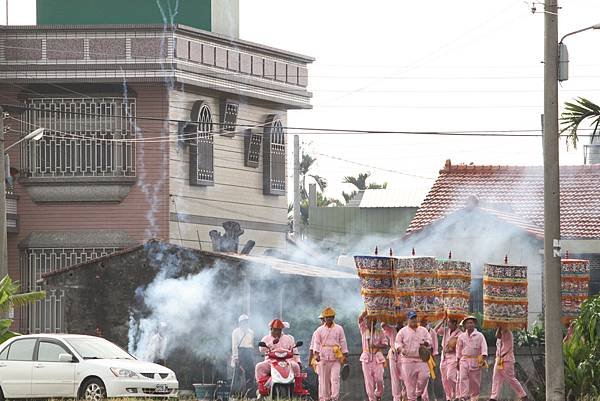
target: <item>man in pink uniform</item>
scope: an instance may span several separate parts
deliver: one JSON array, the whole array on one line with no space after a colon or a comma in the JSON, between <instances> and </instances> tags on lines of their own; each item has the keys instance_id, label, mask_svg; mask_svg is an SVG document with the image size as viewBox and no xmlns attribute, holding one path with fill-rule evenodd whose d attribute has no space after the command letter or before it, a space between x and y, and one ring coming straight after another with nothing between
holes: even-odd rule
<instances>
[{"instance_id":1,"label":"man in pink uniform","mask_svg":"<svg viewBox=\"0 0 600 401\"><path fill-rule=\"evenodd\" d=\"M522 386L516 378L515 375L514 365L515 361L513 343L513 335L510 330L503 328L498 328L496 332L496 359L493 374L492 390L491 392L490 401L498 400L504 381L507 381L509 385L515 392L520 399L527 400L527 396Z\"/></svg>"},{"instance_id":2,"label":"man in pink uniform","mask_svg":"<svg viewBox=\"0 0 600 401\"><path fill-rule=\"evenodd\" d=\"M406 393L402 375L400 359L398 352L395 348L395 341L398 331L402 328L402 324L400 322L397 326L393 326L386 324L381 324L390 347L388 355L390 373L391 389L392 389L393 401L402 401Z\"/></svg>"},{"instance_id":3,"label":"man in pink uniform","mask_svg":"<svg viewBox=\"0 0 600 401\"><path fill-rule=\"evenodd\" d=\"M291 337L282 333L284 326L282 320L276 319L270 322L271 334L264 337L261 341L265 343L267 347L260 347L259 349L261 353L266 354L271 350L278 349L283 349L289 351L293 351L295 347L295 343ZM269 395L269 390L266 385L268 381L271 370L270 364L268 360L258 363L255 368L255 376L258 386L258 390L261 395ZM293 360L287 360L291 365L295 378L295 390L302 390L302 381L300 375L300 368L297 362Z\"/></svg>"},{"instance_id":4,"label":"man in pink uniform","mask_svg":"<svg viewBox=\"0 0 600 401\"><path fill-rule=\"evenodd\" d=\"M360 357L365 383L365 388L367 395L369 401L380 401L383 394L384 386L384 371L385 357L381 351L385 346L385 336L383 332L380 328L376 327L377 323L376 319L366 317L368 312L364 311L359 317L358 323L362 341L362 352Z\"/></svg>"},{"instance_id":5,"label":"man in pink uniform","mask_svg":"<svg viewBox=\"0 0 600 401\"><path fill-rule=\"evenodd\" d=\"M458 321L455 319L449 319L447 327L439 327L436 333L442 337L442 354L440 367L442 383L447 401L454 400L457 396L457 388L458 374L456 352L456 343L459 336L462 333L458 326Z\"/></svg>"},{"instance_id":6,"label":"man in pink uniform","mask_svg":"<svg viewBox=\"0 0 600 401\"><path fill-rule=\"evenodd\" d=\"M395 347L400 354L403 372L402 374L407 391L408 401L422 400L422 395L426 387L429 376L429 371L427 363L420 360L419 351L420 346L430 347L430 335L426 328L419 326L416 312L410 311L408 314L408 326L404 327L399 331L395 341Z\"/></svg>"},{"instance_id":7,"label":"man in pink uniform","mask_svg":"<svg viewBox=\"0 0 600 401\"><path fill-rule=\"evenodd\" d=\"M431 339L430 346L431 354L436 362L437 364L437 357L439 354L439 344L437 336L436 330L435 330L429 326L427 317L424 316L421 320L421 326L427 329ZM430 385L430 380L428 380L425 390L422 396L423 401L429 401L429 387L431 387L433 392L433 382L431 386Z\"/></svg>"},{"instance_id":8,"label":"man in pink uniform","mask_svg":"<svg viewBox=\"0 0 600 401\"><path fill-rule=\"evenodd\" d=\"M487 346L486 341L482 333L478 332L475 327L477 320L474 316L469 316L464 319L462 323L466 330L458 337L456 350L459 372L459 380L458 389L459 397L463 400L472 399L470 400L475 401L479 398L481 380L482 368L486 364L485 360L487 357Z\"/></svg>"},{"instance_id":9,"label":"man in pink uniform","mask_svg":"<svg viewBox=\"0 0 600 401\"><path fill-rule=\"evenodd\" d=\"M348 355L348 350L344 331L342 327L334 323L335 315L333 308L328 307L323 311L322 315L325 319L325 324L319 327L314 334L315 339L314 344L314 354L318 364L319 388L319 401L337 401L339 397L340 381L340 373L342 365L346 360Z\"/></svg>"}]
</instances>

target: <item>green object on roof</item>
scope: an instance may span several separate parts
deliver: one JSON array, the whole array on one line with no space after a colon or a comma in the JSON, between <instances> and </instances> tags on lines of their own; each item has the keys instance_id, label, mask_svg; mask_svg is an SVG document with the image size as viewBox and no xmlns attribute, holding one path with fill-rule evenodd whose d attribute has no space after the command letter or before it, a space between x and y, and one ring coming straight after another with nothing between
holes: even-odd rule
<instances>
[{"instance_id":1,"label":"green object on roof","mask_svg":"<svg viewBox=\"0 0 600 401\"><path fill-rule=\"evenodd\" d=\"M37 0L37 25L95 25L118 24L159 24L170 23L185 25L208 31L211 31L211 0Z\"/></svg>"}]
</instances>

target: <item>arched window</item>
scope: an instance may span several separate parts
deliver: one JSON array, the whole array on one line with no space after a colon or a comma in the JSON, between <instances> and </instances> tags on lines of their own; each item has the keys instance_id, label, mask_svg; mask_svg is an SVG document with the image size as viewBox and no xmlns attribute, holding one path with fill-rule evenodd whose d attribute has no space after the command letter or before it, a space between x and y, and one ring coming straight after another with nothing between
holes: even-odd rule
<instances>
[{"instance_id":1,"label":"arched window","mask_svg":"<svg viewBox=\"0 0 600 401\"><path fill-rule=\"evenodd\" d=\"M265 125L263 143L264 144L263 151L264 170L263 174L264 180L264 193L271 195L285 195L286 187L286 156L285 133L281 119L275 115L269 115Z\"/></svg>"},{"instance_id":2,"label":"arched window","mask_svg":"<svg viewBox=\"0 0 600 401\"><path fill-rule=\"evenodd\" d=\"M214 140L212 114L208 105L205 102L199 101L193 105L191 118L197 125L197 134L194 141L192 141L190 148L190 185L214 185L214 150L213 152Z\"/></svg>"}]
</instances>

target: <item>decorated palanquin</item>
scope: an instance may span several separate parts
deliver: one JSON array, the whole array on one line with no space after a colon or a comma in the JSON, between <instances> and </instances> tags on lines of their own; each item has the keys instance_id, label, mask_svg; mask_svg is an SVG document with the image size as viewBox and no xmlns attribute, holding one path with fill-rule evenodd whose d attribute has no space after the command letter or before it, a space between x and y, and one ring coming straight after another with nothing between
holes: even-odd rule
<instances>
[{"instance_id":1,"label":"decorated palanquin","mask_svg":"<svg viewBox=\"0 0 600 401\"><path fill-rule=\"evenodd\" d=\"M528 308L527 287L527 267L519 265L499 264L485 264L483 275L483 328L495 328L500 326L512 329L523 328L527 327Z\"/></svg>"},{"instance_id":2,"label":"decorated palanquin","mask_svg":"<svg viewBox=\"0 0 600 401\"><path fill-rule=\"evenodd\" d=\"M444 317L445 312L438 282L437 263L434 257L413 257L355 256L355 261L361 285L361 293L364 299L366 311L369 316L377 317L380 321L393 322L405 319L409 310L415 310L420 318L425 317L431 320L438 320Z\"/></svg>"},{"instance_id":3,"label":"decorated palanquin","mask_svg":"<svg viewBox=\"0 0 600 401\"><path fill-rule=\"evenodd\" d=\"M471 281L471 266L469 262L449 259L437 259L437 271L439 290L446 316L450 319L463 320L469 313L469 305Z\"/></svg>"},{"instance_id":4,"label":"decorated palanquin","mask_svg":"<svg viewBox=\"0 0 600 401\"><path fill-rule=\"evenodd\" d=\"M589 261L582 259L561 259L561 290L562 322L566 327L580 314L581 304L589 297L589 286L590 276Z\"/></svg>"},{"instance_id":5,"label":"decorated palanquin","mask_svg":"<svg viewBox=\"0 0 600 401\"><path fill-rule=\"evenodd\" d=\"M430 321L443 320L445 312L438 280L438 265L435 258L431 257L414 257L402 258L399 259L399 266L404 259L411 268L410 268L413 279L413 288L411 309L416 311L419 319L425 317Z\"/></svg>"},{"instance_id":6,"label":"decorated palanquin","mask_svg":"<svg viewBox=\"0 0 600 401\"><path fill-rule=\"evenodd\" d=\"M397 258L393 257L375 256L355 256L355 262L360 280L361 286L361 293L365 302L365 306L368 316L376 317L380 320L393 322L396 318L396 314L394 286L394 273L397 262Z\"/></svg>"}]
</instances>

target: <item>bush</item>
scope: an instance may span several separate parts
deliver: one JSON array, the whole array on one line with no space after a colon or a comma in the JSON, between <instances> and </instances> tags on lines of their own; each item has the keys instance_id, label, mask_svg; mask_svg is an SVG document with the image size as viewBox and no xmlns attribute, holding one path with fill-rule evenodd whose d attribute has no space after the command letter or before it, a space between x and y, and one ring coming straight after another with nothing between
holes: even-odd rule
<instances>
[{"instance_id":1,"label":"bush","mask_svg":"<svg viewBox=\"0 0 600 401\"><path fill-rule=\"evenodd\" d=\"M565 376L567 400L576 400L587 396L586 400L600 400L600 296L596 296L587 300L583 303L579 317L573 322L572 337L564 344Z\"/></svg>"}]
</instances>

